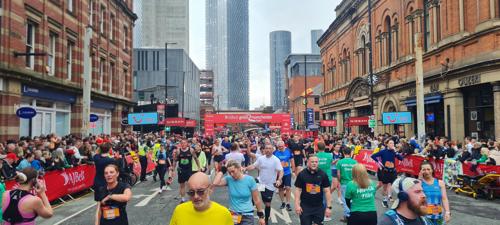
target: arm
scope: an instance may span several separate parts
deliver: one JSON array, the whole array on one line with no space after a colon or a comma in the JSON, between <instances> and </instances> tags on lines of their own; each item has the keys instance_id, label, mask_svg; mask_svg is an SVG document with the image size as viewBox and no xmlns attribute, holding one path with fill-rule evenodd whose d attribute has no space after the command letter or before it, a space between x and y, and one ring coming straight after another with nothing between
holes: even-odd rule
<instances>
[{"instance_id":1,"label":"arm","mask_svg":"<svg viewBox=\"0 0 500 225\"><path fill-rule=\"evenodd\" d=\"M100 206L100 202L97 202L96 212L95 217L95 225L99 225L100 223L100 215L101 217L100 213L101 211L100 208L101 210Z\"/></svg>"},{"instance_id":2,"label":"arm","mask_svg":"<svg viewBox=\"0 0 500 225\"><path fill-rule=\"evenodd\" d=\"M32 206L35 213L39 215L44 218L49 218L53 216L53 210L47 197L45 192L46 190L45 182L41 180L38 181L38 186L35 190L39 198L34 198L36 199Z\"/></svg>"},{"instance_id":3,"label":"arm","mask_svg":"<svg viewBox=\"0 0 500 225\"><path fill-rule=\"evenodd\" d=\"M296 186L295 189L294 193L295 195L295 209L297 214L300 215L302 214L302 209L300 205L300 198L302 190L302 189Z\"/></svg>"},{"instance_id":4,"label":"arm","mask_svg":"<svg viewBox=\"0 0 500 225\"><path fill-rule=\"evenodd\" d=\"M328 207L332 207L331 204L331 195L330 188L329 186L325 188L323 188L323 191L325 194L327 206L325 210L325 215L326 217L330 217L331 215L331 209Z\"/></svg>"},{"instance_id":5,"label":"arm","mask_svg":"<svg viewBox=\"0 0 500 225\"><path fill-rule=\"evenodd\" d=\"M444 210L444 218L446 222L447 224L451 218L451 214L448 197L447 198L446 188L444 182L441 180L439 180L439 185L441 189L442 197L442 202Z\"/></svg>"},{"instance_id":6,"label":"arm","mask_svg":"<svg viewBox=\"0 0 500 225\"><path fill-rule=\"evenodd\" d=\"M115 201L120 202L127 202L131 199L132 195L131 189L130 188L126 188L123 194L112 194L107 197L108 198Z\"/></svg>"},{"instance_id":7,"label":"arm","mask_svg":"<svg viewBox=\"0 0 500 225\"><path fill-rule=\"evenodd\" d=\"M263 211L260 196L259 191L256 189L252 191L252 198L257 209L257 212L263 213ZM264 224L265 223L264 218L260 218L259 216L259 222L260 224Z\"/></svg>"},{"instance_id":8,"label":"arm","mask_svg":"<svg viewBox=\"0 0 500 225\"><path fill-rule=\"evenodd\" d=\"M199 172L201 169L199 160L194 149L191 148L190 150L194 160L195 160L195 161L196 164Z\"/></svg>"},{"instance_id":9,"label":"arm","mask_svg":"<svg viewBox=\"0 0 500 225\"><path fill-rule=\"evenodd\" d=\"M173 153L173 157L174 161L173 159L171 170L174 171L175 171L177 164L178 149L175 149Z\"/></svg>"},{"instance_id":10,"label":"arm","mask_svg":"<svg viewBox=\"0 0 500 225\"><path fill-rule=\"evenodd\" d=\"M222 172L217 172L217 173L214 179L213 184L213 185L218 187L225 186L227 185L227 181L226 180L223 176L224 176Z\"/></svg>"}]
</instances>

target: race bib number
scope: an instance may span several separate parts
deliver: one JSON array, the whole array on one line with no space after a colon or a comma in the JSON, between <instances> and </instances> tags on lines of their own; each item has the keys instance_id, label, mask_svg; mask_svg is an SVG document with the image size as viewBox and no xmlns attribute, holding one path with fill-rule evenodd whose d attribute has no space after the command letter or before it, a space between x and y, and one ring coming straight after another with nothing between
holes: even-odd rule
<instances>
[{"instance_id":1,"label":"race bib number","mask_svg":"<svg viewBox=\"0 0 500 225\"><path fill-rule=\"evenodd\" d=\"M301 151L294 151L294 155L301 155Z\"/></svg>"},{"instance_id":2,"label":"race bib number","mask_svg":"<svg viewBox=\"0 0 500 225\"><path fill-rule=\"evenodd\" d=\"M188 165L189 163L189 159L181 159L180 162L180 164L184 165Z\"/></svg>"},{"instance_id":3,"label":"race bib number","mask_svg":"<svg viewBox=\"0 0 500 225\"><path fill-rule=\"evenodd\" d=\"M385 161L387 162L384 164L384 167L391 169L394 168L394 163L389 161Z\"/></svg>"},{"instance_id":4,"label":"race bib number","mask_svg":"<svg viewBox=\"0 0 500 225\"><path fill-rule=\"evenodd\" d=\"M440 215L442 212L442 206L438 205L430 205L430 203L427 207L427 214L430 215Z\"/></svg>"},{"instance_id":5,"label":"race bib number","mask_svg":"<svg viewBox=\"0 0 500 225\"><path fill-rule=\"evenodd\" d=\"M231 211L231 214L234 224L240 224L242 219L242 215Z\"/></svg>"},{"instance_id":6,"label":"race bib number","mask_svg":"<svg viewBox=\"0 0 500 225\"><path fill-rule=\"evenodd\" d=\"M119 208L114 207L110 207L106 206L107 207L102 207L102 215L104 219L108 220L112 220L116 218L120 217L120 213Z\"/></svg>"},{"instance_id":7,"label":"race bib number","mask_svg":"<svg viewBox=\"0 0 500 225\"><path fill-rule=\"evenodd\" d=\"M306 186L306 192L312 194L316 194L320 193L320 187L319 185L311 184L307 183Z\"/></svg>"},{"instance_id":8,"label":"race bib number","mask_svg":"<svg viewBox=\"0 0 500 225\"><path fill-rule=\"evenodd\" d=\"M282 167L285 167L283 168L288 167L289 167L289 162L282 161L281 163Z\"/></svg>"}]
</instances>

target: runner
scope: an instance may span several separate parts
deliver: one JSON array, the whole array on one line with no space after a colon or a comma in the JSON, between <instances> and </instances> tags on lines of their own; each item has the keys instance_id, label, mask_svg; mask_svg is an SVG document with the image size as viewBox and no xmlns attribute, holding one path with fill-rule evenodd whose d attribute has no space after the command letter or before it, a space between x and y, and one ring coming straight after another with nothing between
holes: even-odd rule
<instances>
[{"instance_id":1,"label":"runner","mask_svg":"<svg viewBox=\"0 0 500 225\"><path fill-rule=\"evenodd\" d=\"M2 210L4 225L12 225L16 224L31 225L35 225L35 220L37 216L41 216L43 218L49 218L53 216L53 210L48 200L46 193L46 187L45 182L41 179L39 179L39 173L33 168L29 167L24 169L15 176L15 180L19 185L16 189L4 192L2 196ZM34 189L36 196L31 194Z\"/></svg>"},{"instance_id":2,"label":"runner","mask_svg":"<svg viewBox=\"0 0 500 225\"><path fill-rule=\"evenodd\" d=\"M292 171L295 170L295 165L291 151L287 147L286 149L283 141L278 141L277 144L278 149L274 153L275 156L280 159L281 164L283 168L284 174L282 180L281 185L279 185L279 195L282 203L280 209L284 209L286 207L287 211L292 211L290 204L291 193L291 189Z\"/></svg>"},{"instance_id":3,"label":"runner","mask_svg":"<svg viewBox=\"0 0 500 225\"><path fill-rule=\"evenodd\" d=\"M129 184L118 181L119 171L118 167L113 164L106 166L104 171L106 182L106 186L102 186L97 191L98 200L95 225L128 225L128 220L126 208L127 203L132 197L132 193Z\"/></svg>"},{"instance_id":4,"label":"runner","mask_svg":"<svg viewBox=\"0 0 500 225\"><path fill-rule=\"evenodd\" d=\"M190 197L190 201L184 203L177 206L174 211L170 221L170 225L196 225L200 224L219 225L234 225L232 217L228 209L215 202L210 200L211 188L208 175L197 171L188 181L189 189L188 194Z\"/></svg>"},{"instance_id":5,"label":"runner","mask_svg":"<svg viewBox=\"0 0 500 225\"><path fill-rule=\"evenodd\" d=\"M375 200L376 188L377 184L370 180L366 169L363 164L357 164L353 167L352 172L353 180L348 183L346 188L345 195L347 205L350 210L350 215L347 222L348 225L377 225L377 213L375 204Z\"/></svg>"},{"instance_id":6,"label":"runner","mask_svg":"<svg viewBox=\"0 0 500 225\"><path fill-rule=\"evenodd\" d=\"M344 158L338 161L336 165L337 171L337 176L340 180L341 191L342 195L342 203L344 211L344 218L340 221L346 222L348 217L350 216L350 210L348 207L345 197L345 193L347 185L351 180L352 182L352 168L353 168L355 164L357 164L356 160L352 159L352 152L351 148L345 148L344 151Z\"/></svg>"},{"instance_id":7,"label":"runner","mask_svg":"<svg viewBox=\"0 0 500 225\"><path fill-rule=\"evenodd\" d=\"M105 186L106 184L104 173L105 167L111 164L116 164L116 161L114 159L110 158L109 152L111 151L112 147L113 146L109 143L107 142L100 145L99 150L99 154L97 154L93 157L95 165L96 175L95 173L93 188L94 190L98 190L101 186ZM98 202L98 197L96 192L94 192L94 200Z\"/></svg>"},{"instance_id":8,"label":"runner","mask_svg":"<svg viewBox=\"0 0 500 225\"><path fill-rule=\"evenodd\" d=\"M219 139L215 139L214 142L212 149L212 153L214 161L215 161L214 166L215 164L215 169L216 171L220 171L221 163L225 158L226 157L222 154L228 150L226 148L220 144L220 140Z\"/></svg>"},{"instance_id":9,"label":"runner","mask_svg":"<svg viewBox=\"0 0 500 225\"><path fill-rule=\"evenodd\" d=\"M181 199L181 203L183 203L187 200L185 199L186 187L185 182L187 182L192 174L192 165L193 159L199 168L199 162L197 157L193 149L188 146L187 140L183 139L180 144L180 149L175 149L174 156L174 163L172 169L173 172L177 168L178 176L178 182L180 185L179 192ZM178 163L178 169L177 167Z\"/></svg>"},{"instance_id":10,"label":"runner","mask_svg":"<svg viewBox=\"0 0 500 225\"><path fill-rule=\"evenodd\" d=\"M398 158L399 160L403 160L403 158L400 154L395 151L394 141L391 139L386 140L386 148L372 155L371 157L377 164L379 168L377 174L379 181L381 181L383 185L383 196L384 196L382 204L386 209L388 206L388 200L391 199L391 186L394 181L397 177L397 172L395 166L395 158Z\"/></svg>"},{"instance_id":11,"label":"runner","mask_svg":"<svg viewBox=\"0 0 500 225\"><path fill-rule=\"evenodd\" d=\"M427 204L425 195L420 181L416 179L407 177L402 177L396 179L392 188L394 190L398 197L391 207L391 210L387 211L378 223L378 225L431 225L432 223L425 217L427 214Z\"/></svg>"},{"instance_id":12,"label":"runner","mask_svg":"<svg viewBox=\"0 0 500 225\"><path fill-rule=\"evenodd\" d=\"M340 185L338 177L338 175L336 167L337 162L342 158L343 158L342 154L340 151L341 147L341 143L336 143L333 148L332 154L333 158L333 161L331 165L332 181L331 193L333 194L333 193L336 189L337 191L338 198L337 199L339 204L342 204L342 195L340 189Z\"/></svg>"},{"instance_id":13,"label":"runner","mask_svg":"<svg viewBox=\"0 0 500 225\"><path fill-rule=\"evenodd\" d=\"M171 174L169 168L172 164L169 158L168 157L166 149L164 144L162 144L155 158L157 159L156 164L157 164L156 169L158 173L160 181L160 185L159 192L160 194L163 191L168 189L168 185L170 185L171 179ZM169 172L168 179L168 183L165 182L165 175L168 170Z\"/></svg>"},{"instance_id":14,"label":"runner","mask_svg":"<svg viewBox=\"0 0 500 225\"><path fill-rule=\"evenodd\" d=\"M425 195L427 200L427 218L431 221L433 225L437 225L448 224L451 218L451 213L445 185L443 181L433 177L434 169L431 163L424 161L420 167L420 171L422 186Z\"/></svg>"},{"instance_id":15,"label":"runner","mask_svg":"<svg viewBox=\"0 0 500 225\"><path fill-rule=\"evenodd\" d=\"M294 134L292 139L289 140L288 148L293 152L293 156L295 165L294 175L298 175L303 168L305 156L304 146L298 134Z\"/></svg>"},{"instance_id":16,"label":"runner","mask_svg":"<svg viewBox=\"0 0 500 225\"><path fill-rule=\"evenodd\" d=\"M261 193L261 198L265 205L265 224L267 225L270 215L272 198L277 186L280 186L282 181L283 175L283 168L280 161L277 157L273 155L273 146L270 144L266 144L264 148L264 155L257 158L256 162L252 165L246 168L245 170L250 171L255 169L259 169L259 174L258 178L259 182L258 186Z\"/></svg>"},{"instance_id":17,"label":"runner","mask_svg":"<svg viewBox=\"0 0 500 225\"><path fill-rule=\"evenodd\" d=\"M265 223L264 214L256 183L254 178L248 175L243 174L241 165L238 161L230 160L226 164L227 168L223 167L222 171L217 173L213 183L216 186L228 186L230 201L230 209L233 219L235 225L253 225L254 223L252 199L256 207L260 225L264 225ZM229 175L224 176L226 169Z\"/></svg>"},{"instance_id":18,"label":"runner","mask_svg":"<svg viewBox=\"0 0 500 225\"><path fill-rule=\"evenodd\" d=\"M230 160L234 160L240 163L240 165L243 165L244 161L245 163L245 158L243 154L240 151L239 145L236 141L235 143L232 143L231 147L231 151L226 156L225 154L225 159L224 161L226 162Z\"/></svg>"},{"instance_id":19,"label":"runner","mask_svg":"<svg viewBox=\"0 0 500 225\"><path fill-rule=\"evenodd\" d=\"M200 144L196 144L194 147L196 156L198 159L200 167L198 167L196 163L192 164L192 170L193 174L197 172L197 171L206 172L207 170L207 159L205 154L202 150Z\"/></svg>"},{"instance_id":20,"label":"runner","mask_svg":"<svg viewBox=\"0 0 500 225\"><path fill-rule=\"evenodd\" d=\"M330 183L330 184L334 184L332 182L331 166L333 162L333 157L332 153L329 153L325 152L326 147L324 142L321 141L316 144L318 152L316 155L318 159L318 169L324 172L327 176ZM330 221L331 221L331 217L325 217L324 220L325 222ZM331 202L327 202L326 204L331 204Z\"/></svg>"},{"instance_id":21,"label":"runner","mask_svg":"<svg viewBox=\"0 0 500 225\"><path fill-rule=\"evenodd\" d=\"M308 157L307 168L301 171L297 176L295 183L295 211L300 217L301 225L310 225L314 224L321 225L323 224L324 217L330 218L332 206L331 205L330 183L327 174L318 168L318 157L312 155Z\"/></svg>"}]
</instances>

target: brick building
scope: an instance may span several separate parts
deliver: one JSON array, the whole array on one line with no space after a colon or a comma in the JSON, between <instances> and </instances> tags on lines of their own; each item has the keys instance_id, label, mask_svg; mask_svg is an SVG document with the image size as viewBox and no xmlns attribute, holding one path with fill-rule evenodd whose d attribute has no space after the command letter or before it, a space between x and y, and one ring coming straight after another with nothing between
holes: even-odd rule
<instances>
[{"instance_id":1,"label":"brick building","mask_svg":"<svg viewBox=\"0 0 500 225\"><path fill-rule=\"evenodd\" d=\"M371 41L368 31L368 0L343 0L336 9L337 17L318 42L321 48L322 66L325 77L325 104L321 107L325 117L337 120L338 131L367 132L366 126L361 126L345 128L350 117L368 116L371 112L369 97L369 43L372 42L373 56L373 71L375 76L374 97L374 113L378 121L376 132L403 133L407 136L413 136L416 132L415 69L415 56L414 52L415 34L421 34L423 42L423 64L425 93L426 135L447 136L460 141L466 136L476 136L480 138L500 138L500 61L498 60L500 52L500 1L470 1L466 0L448 1L420 0L372 0L372 30ZM412 113L412 123L405 125L383 125L382 120L382 113L408 111Z\"/></svg>"},{"instance_id":2,"label":"brick building","mask_svg":"<svg viewBox=\"0 0 500 225\"><path fill-rule=\"evenodd\" d=\"M80 1L68 0L27 0L23 1L0 1L0 140L16 139L20 136L35 136L53 133L60 135L66 135L70 133L80 134L82 124L82 103L83 51L85 28L90 25L93 30L90 47L92 62L92 76L91 113L98 115L99 119L90 126L91 133L116 133L122 131L121 120L132 105L132 29L136 16L132 11L132 0L84 0ZM16 109L23 106L29 106L36 109L37 115L31 120L17 118Z\"/></svg>"}]
</instances>

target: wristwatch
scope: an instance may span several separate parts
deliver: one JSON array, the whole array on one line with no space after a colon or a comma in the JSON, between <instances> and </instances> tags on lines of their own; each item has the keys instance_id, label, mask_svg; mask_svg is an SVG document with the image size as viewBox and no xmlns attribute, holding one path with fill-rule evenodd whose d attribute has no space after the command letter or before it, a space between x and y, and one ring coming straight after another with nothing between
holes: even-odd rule
<instances>
[{"instance_id":1,"label":"wristwatch","mask_svg":"<svg viewBox=\"0 0 500 225\"><path fill-rule=\"evenodd\" d=\"M261 219L265 218L264 217L264 213L262 212L257 212L258 217Z\"/></svg>"}]
</instances>

